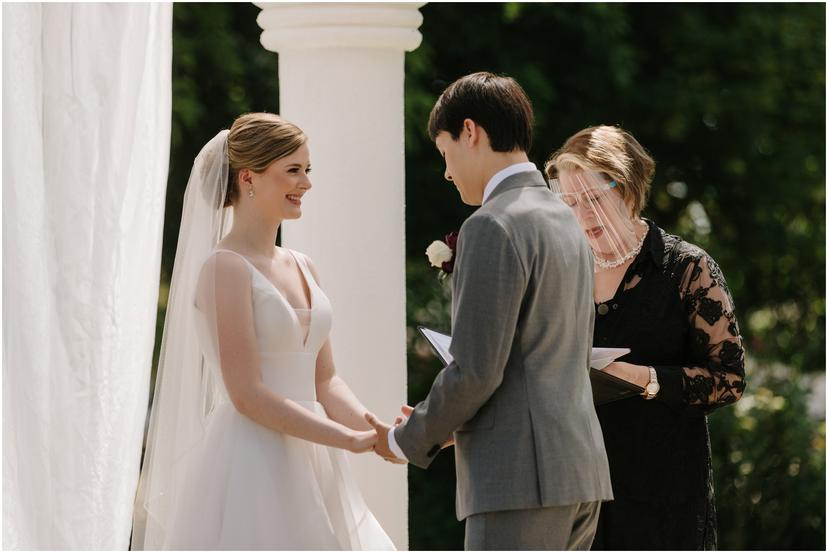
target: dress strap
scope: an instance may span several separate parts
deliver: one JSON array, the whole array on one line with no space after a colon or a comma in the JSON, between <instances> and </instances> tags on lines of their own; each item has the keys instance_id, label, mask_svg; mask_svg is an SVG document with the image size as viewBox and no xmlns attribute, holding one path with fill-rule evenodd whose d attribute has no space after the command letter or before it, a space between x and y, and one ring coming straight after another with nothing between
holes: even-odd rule
<instances>
[{"instance_id":1,"label":"dress strap","mask_svg":"<svg viewBox=\"0 0 828 553\"><path fill-rule=\"evenodd\" d=\"M304 276L306 281L311 282L317 286L319 286L312 274L305 260L305 256L299 252L288 248L286 248L292 255L296 261L300 268Z\"/></svg>"},{"instance_id":2,"label":"dress strap","mask_svg":"<svg viewBox=\"0 0 828 553\"><path fill-rule=\"evenodd\" d=\"M214 254L221 252L225 252L230 253L242 259L245 263L248 269L249 273L256 273L262 274L260 272L251 261L241 254L232 250L220 248L212 250ZM251 274L251 279L253 275ZM264 275L262 275L265 279Z\"/></svg>"},{"instance_id":3,"label":"dress strap","mask_svg":"<svg viewBox=\"0 0 828 553\"><path fill-rule=\"evenodd\" d=\"M252 265L252 262L251 262L244 256L232 250L219 248L220 249L215 249L214 248L213 253L222 252L227 252L235 255L239 257L244 260L247 264Z\"/></svg>"},{"instance_id":4,"label":"dress strap","mask_svg":"<svg viewBox=\"0 0 828 553\"><path fill-rule=\"evenodd\" d=\"M285 248L293 257L299 267L304 279L310 284L311 282L318 287L318 284L312 274L304 258L304 255L289 248ZM213 250L213 253L222 252L227 252L237 256L244 260L247 264L257 272L261 273L249 259L235 251L227 249L219 248Z\"/></svg>"}]
</instances>

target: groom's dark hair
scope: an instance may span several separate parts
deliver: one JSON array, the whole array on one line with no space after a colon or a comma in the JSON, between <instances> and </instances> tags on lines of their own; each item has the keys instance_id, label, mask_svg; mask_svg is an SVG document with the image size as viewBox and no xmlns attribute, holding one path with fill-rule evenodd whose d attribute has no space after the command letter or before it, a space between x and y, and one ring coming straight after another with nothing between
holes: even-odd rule
<instances>
[{"instance_id":1,"label":"groom's dark hair","mask_svg":"<svg viewBox=\"0 0 828 553\"><path fill-rule=\"evenodd\" d=\"M488 136L492 150L499 152L509 152L517 150L527 152L531 149L532 137L533 113L531 103L521 86L511 77L497 75L487 72L478 72L460 78L449 85L440 96L431 111L428 124L428 133L433 141L442 130L448 132L454 141L459 138L465 119L470 119L485 130Z\"/></svg>"}]
</instances>

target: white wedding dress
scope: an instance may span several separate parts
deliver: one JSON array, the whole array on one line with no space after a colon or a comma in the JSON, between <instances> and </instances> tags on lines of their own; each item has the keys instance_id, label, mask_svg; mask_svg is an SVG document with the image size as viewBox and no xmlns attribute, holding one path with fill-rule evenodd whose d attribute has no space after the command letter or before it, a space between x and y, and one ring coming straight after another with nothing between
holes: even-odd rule
<instances>
[{"instance_id":1,"label":"white wedding dress","mask_svg":"<svg viewBox=\"0 0 828 553\"><path fill-rule=\"evenodd\" d=\"M359 549L382 550L394 549L393 544L366 505L351 474L345 452L271 430L238 413L231 401L220 401L208 418L204 437L184 459L183 480L175 499L163 549L304 550ZM293 309L275 286L244 257L228 250L215 250L214 256L237 255L245 260L250 273L256 333L263 381L272 390L323 416L327 416L315 393L315 366L317 355L329 335L332 318L329 300L315 282L301 255L293 254L310 291L311 310ZM199 339L208 362L217 363L217 357L205 317L196 310Z\"/></svg>"}]
</instances>

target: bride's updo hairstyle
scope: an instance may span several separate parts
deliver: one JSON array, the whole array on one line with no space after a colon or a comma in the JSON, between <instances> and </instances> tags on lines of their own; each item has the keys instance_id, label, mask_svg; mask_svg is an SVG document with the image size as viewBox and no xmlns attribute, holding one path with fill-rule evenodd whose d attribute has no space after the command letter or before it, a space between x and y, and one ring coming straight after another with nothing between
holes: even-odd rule
<instances>
[{"instance_id":1,"label":"bride's updo hairstyle","mask_svg":"<svg viewBox=\"0 0 828 553\"><path fill-rule=\"evenodd\" d=\"M248 113L240 116L233 122L228 135L228 152L229 164L227 193L224 202L224 207L233 206L238 200L240 192L238 176L240 170L246 168L258 173L262 172L274 161L293 153L306 142L307 138L301 129L277 115L269 113Z\"/></svg>"}]
</instances>

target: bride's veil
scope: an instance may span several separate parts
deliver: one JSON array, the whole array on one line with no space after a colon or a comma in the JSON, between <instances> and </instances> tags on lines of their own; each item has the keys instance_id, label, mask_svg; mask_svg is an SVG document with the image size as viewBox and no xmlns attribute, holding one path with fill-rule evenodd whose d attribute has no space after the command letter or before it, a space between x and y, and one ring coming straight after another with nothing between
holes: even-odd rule
<instances>
[{"instance_id":1,"label":"bride's veil","mask_svg":"<svg viewBox=\"0 0 828 553\"><path fill-rule=\"evenodd\" d=\"M196 158L187 184L167 307L145 453L134 507L132 549L160 549L163 545L182 470L182 459L202 438L205 420L221 396L221 383L203 358L196 329L195 302L196 287L203 264L232 224L232 209L223 207L228 184L228 130L222 130L203 147Z\"/></svg>"}]
</instances>

